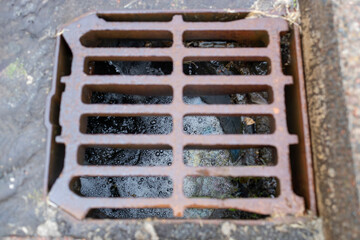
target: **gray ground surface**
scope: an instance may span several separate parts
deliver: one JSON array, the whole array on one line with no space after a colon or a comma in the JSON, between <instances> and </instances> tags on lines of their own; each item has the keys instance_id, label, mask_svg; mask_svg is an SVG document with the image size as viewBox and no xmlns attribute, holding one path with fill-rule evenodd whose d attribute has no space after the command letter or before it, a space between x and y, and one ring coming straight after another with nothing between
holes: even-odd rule
<instances>
[{"instance_id":1,"label":"gray ground surface","mask_svg":"<svg viewBox=\"0 0 360 240\"><path fill-rule=\"evenodd\" d=\"M347 4L341 4L341 1L335 0L333 6L335 19L334 20L336 25L339 44L339 52L341 60L340 64L345 92L345 96L347 108L347 113L351 138L352 151L355 162L355 167L357 172L360 172L360 111L359 107L360 99L360 34L360 0L351 1ZM357 174L356 178L359 198L360 200L360 174Z\"/></svg>"},{"instance_id":2,"label":"gray ground surface","mask_svg":"<svg viewBox=\"0 0 360 240\"><path fill-rule=\"evenodd\" d=\"M275 223L270 225L246 226L239 226L226 222L219 225L197 224L188 223L175 225L170 223L163 225L156 222L141 221L134 223L125 223L120 221L112 222L105 221L98 225L92 222L86 224L76 221L56 208L46 204L42 197L46 134L44 123L44 113L46 96L50 90L50 84L52 77L56 28L61 25L80 15L89 11L99 10L144 9L229 8L249 8L254 5L265 10L271 8L273 1L238 0L206 1L174 1L170 3L164 0L142 1L131 0L105 1L92 0L84 1L73 1L61 0L57 1L39 0L2 0L0 11L0 132L0 210L0 237L7 236L44 236L103 237L123 239L156 239L165 237L175 239L227 239L231 238L251 239L255 237L280 239L322 239L321 220L307 218L303 220L286 224ZM358 82L349 80L349 88L354 85L358 86ZM351 122L354 126L358 111ZM348 53L344 52L342 56L346 57ZM356 92L352 92L351 96L355 96ZM354 25L355 30L359 26ZM360 149L356 148L357 154Z\"/></svg>"},{"instance_id":3,"label":"gray ground surface","mask_svg":"<svg viewBox=\"0 0 360 240\"><path fill-rule=\"evenodd\" d=\"M359 185L356 181L360 175L359 168L359 144L360 140L359 133L359 91L360 87L359 68L359 18L358 14L360 3L356 1L343 2L339 1L320 1L304 0L301 5L303 38L303 49L305 60L305 69L307 89L308 107L311 129L313 157L317 189L318 210L324 221L325 236L330 239L360 239L360 214L358 189Z\"/></svg>"}]
</instances>

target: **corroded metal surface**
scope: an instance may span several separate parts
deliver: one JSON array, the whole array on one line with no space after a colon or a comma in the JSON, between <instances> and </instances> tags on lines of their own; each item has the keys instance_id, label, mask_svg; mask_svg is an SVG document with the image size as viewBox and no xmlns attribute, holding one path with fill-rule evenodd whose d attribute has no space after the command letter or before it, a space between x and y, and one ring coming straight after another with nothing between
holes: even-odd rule
<instances>
[{"instance_id":1,"label":"corroded metal surface","mask_svg":"<svg viewBox=\"0 0 360 240\"><path fill-rule=\"evenodd\" d=\"M55 109L54 99L59 97L60 80L66 87L62 93L59 114L59 124L61 128L61 134L56 134L54 120L47 123L49 131L48 148L48 168L56 168L57 163L53 161L54 144L61 143L65 145L64 167L53 185L48 182L52 171L47 172L46 180L49 199L78 219L83 219L90 209L101 208L172 208L175 216L182 216L185 208L231 208L263 214L303 214L305 207L304 198L294 194L293 188L289 155L289 146L297 143L301 148L301 165L306 174L301 176L306 189L302 191L307 201L307 208L314 210L313 185L305 100L300 55L294 54L297 59L295 69L300 68L295 77L283 75L280 52L280 32L289 31L288 23L281 19L268 18L252 19L244 19L227 22L189 22L183 20L182 12L167 12L166 14L156 13L144 15L147 22L124 22L123 18L135 19L136 14L105 13L106 16L116 16L117 21L105 21L94 13L79 19L64 28L61 38L68 44L73 56L70 76L60 77L61 60L57 64L57 74L54 78L52 101L48 103L48 113L53 117ZM174 188L172 196L168 198L87 198L78 196L70 190L70 181L77 176L168 176L173 180ZM229 176L276 177L279 181L279 196L275 198L229 199L185 198L183 191L183 179L187 176ZM171 166L144 167L134 166L86 166L78 164L78 151L80 146L113 146L129 148L144 147L172 147L174 159ZM245 146L264 146L274 146L277 151L277 164L273 166L201 167L188 167L183 162L183 150L185 146L193 147L231 148ZM228 116L251 115L270 115L274 118L275 130L272 134L262 135L222 135L218 136L186 135L183 131L183 117L190 114L201 115L224 115ZM80 132L81 119L83 115L117 116L170 115L173 120L173 131L167 135L148 135L96 134L88 135ZM173 91L173 102L168 105L116 105L86 104L82 102L82 90L87 85L101 85L116 88L122 86L136 86L146 90L147 84L157 91L155 87L171 86ZM183 89L189 85L202 86L202 91L211 92L213 87L223 88L231 86L242 86L248 89L266 85L271 87L273 92L273 102L267 105L208 105L202 106L188 105L183 102ZM96 30L115 31L119 30L136 31L171 31L174 44L168 48L85 48L79 40L85 33ZM218 30L237 31L266 31L269 36L269 45L265 48L242 48L230 49L186 48L183 44L183 33L190 30L199 31L214 31ZM271 66L270 75L258 76L188 76L183 74L183 59L189 57L193 60L228 59L233 58L252 61L269 59ZM135 60L149 61L170 59L173 63L173 72L168 76L106 76L88 75L84 73L84 64L88 59L97 60L117 59L130 61ZM300 104L298 110L300 136L288 133L285 99L285 85L295 84L297 92L296 101ZM170 16L168 22L149 22L152 18L160 20L162 16ZM295 33L296 51L300 51L297 32ZM58 42L58 60L61 56L60 46L60 36ZM198 13L206 19L211 13Z\"/></svg>"}]
</instances>

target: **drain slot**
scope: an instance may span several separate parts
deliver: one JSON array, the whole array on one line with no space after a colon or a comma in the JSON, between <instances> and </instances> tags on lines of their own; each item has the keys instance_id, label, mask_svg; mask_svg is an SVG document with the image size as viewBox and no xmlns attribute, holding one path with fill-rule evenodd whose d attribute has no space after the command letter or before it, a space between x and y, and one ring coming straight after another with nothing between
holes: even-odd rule
<instances>
[{"instance_id":1,"label":"drain slot","mask_svg":"<svg viewBox=\"0 0 360 240\"><path fill-rule=\"evenodd\" d=\"M160 14L148 13L137 14L131 13L114 14L114 13L109 14L107 13L97 13L96 15L101 19L102 19L109 22L169 22L172 20L173 14L165 13Z\"/></svg>"},{"instance_id":2,"label":"drain slot","mask_svg":"<svg viewBox=\"0 0 360 240\"><path fill-rule=\"evenodd\" d=\"M173 63L170 61L123 61L115 58L115 59L96 60L86 59L85 64L85 73L89 75L168 75L172 73L173 67Z\"/></svg>"},{"instance_id":3,"label":"drain slot","mask_svg":"<svg viewBox=\"0 0 360 240\"><path fill-rule=\"evenodd\" d=\"M192 176L188 176L184 178L184 182L188 182L187 186L184 190L185 196L189 198L215 198L219 199L248 198L274 198L279 196L278 184L278 180L273 177L250 177L252 178L240 177L235 178L231 177L222 177Z\"/></svg>"},{"instance_id":4,"label":"drain slot","mask_svg":"<svg viewBox=\"0 0 360 240\"><path fill-rule=\"evenodd\" d=\"M184 133L191 135L212 135L235 134L272 134L275 130L275 126L274 119L270 116L235 116L239 114L234 114L234 116L201 116L189 115L184 117L183 124L183 129Z\"/></svg>"},{"instance_id":5,"label":"drain slot","mask_svg":"<svg viewBox=\"0 0 360 240\"><path fill-rule=\"evenodd\" d=\"M257 85L253 86L241 85L224 85L220 88L216 85L188 85L184 87L183 95L184 93L184 102L188 104L203 104L202 102L209 104L269 104L273 102L273 93L271 87L267 86L261 86ZM203 101L190 101L191 97L194 98L199 98Z\"/></svg>"},{"instance_id":6,"label":"drain slot","mask_svg":"<svg viewBox=\"0 0 360 240\"><path fill-rule=\"evenodd\" d=\"M84 103L97 104L171 104L173 97L173 92L171 86L157 85L139 85L135 86L129 85L86 85L83 89L82 99Z\"/></svg>"},{"instance_id":7,"label":"drain slot","mask_svg":"<svg viewBox=\"0 0 360 240\"><path fill-rule=\"evenodd\" d=\"M145 208L139 209L133 208L113 209L105 208L102 208L98 209L91 209L87 215L86 214L86 218L95 219L143 219L152 218L165 219L172 218L174 217L172 209L166 208Z\"/></svg>"},{"instance_id":8,"label":"drain slot","mask_svg":"<svg viewBox=\"0 0 360 240\"><path fill-rule=\"evenodd\" d=\"M70 188L78 195L84 197L122 198L169 198L172 194L173 190L173 186L172 181L169 177L160 176L154 177L145 177L141 176L137 177L94 177L82 176L72 179Z\"/></svg>"},{"instance_id":9,"label":"drain slot","mask_svg":"<svg viewBox=\"0 0 360 240\"><path fill-rule=\"evenodd\" d=\"M203 58L190 57L184 59L183 66L183 72L187 75L266 75L270 74L270 66L269 61L265 59L262 61L241 60L238 58L225 59L220 57L214 58L209 57L205 59Z\"/></svg>"},{"instance_id":10,"label":"drain slot","mask_svg":"<svg viewBox=\"0 0 360 240\"><path fill-rule=\"evenodd\" d=\"M131 117L103 116L83 116L81 122L80 129L83 133L92 134L167 134L171 133L172 129L172 118L169 116L145 116L137 117L133 116Z\"/></svg>"},{"instance_id":11,"label":"drain slot","mask_svg":"<svg viewBox=\"0 0 360 240\"><path fill-rule=\"evenodd\" d=\"M277 157L276 148L269 146L262 146L260 147L246 147L227 149L198 148L194 148L186 147L183 152L184 164L188 166L195 167L201 167L205 166L209 167L230 166L273 166L277 164Z\"/></svg>"},{"instance_id":12,"label":"drain slot","mask_svg":"<svg viewBox=\"0 0 360 240\"><path fill-rule=\"evenodd\" d=\"M126 166L167 166L171 166L173 159L173 151L169 146L166 148L149 149L139 148L111 147L113 146L82 146L79 150L78 159L78 163L82 165L97 165Z\"/></svg>"},{"instance_id":13,"label":"drain slot","mask_svg":"<svg viewBox=\"0 0 360 240\"><path fill-rule=\"evenodd\" d=\"M172 38L172 33L168 31L90 31L81 37L80 40L81 44L86 47L92 47L115 48L131 47L162 48L167 48L172 46L173 42Z\"/></svg>"},{"instance_id":14,"label":"drain slot","mask_svg":"<svg viewBox=\"0 0 360 240\"><path fill-rule=\"evenodd\" d=\"M150 218L167 219L171 219L175 218L172 210L168 208L148 208L136 209L132 208L122 209L110 209L103 208L99 209L91 209L85 218L96 219L143 219ZM268 215L256 214L251 212L241 211L234 208L224 209L218 208L220 209L187 208L189 209L185 209L183 218L176 218L177 219L199 219L203 218L214 219L250 219L254 220L259 219L264 219L270 216Z\"/></svg>"},{"instance_id":15,"label":"drain slot","mask_svg":"<svg viewBox=\"0 0 360 240\"><path fill-rule=\"evenodd\" d=\"M266 31L185 31L183 35L184 46L187 47L216 48L230 48L253 47L267 47L269 43L269 37Z\"/></svg>"},{"instance_id":16,"label":"drain slot","mask_svg":"<svg viewBox=\"0 0 360 240\"><path fill-rule=\"evenodd\" d=\"M206 209L188 208L190 209L185 209L184 214L185 217L191 219L199 219L203 218L214 219L249 219L253 220L262 219L269 217L269 215L265 215L248 212L239 210L234 208L230 208ZM206 213L208 214L203 214Z\"/></svg>"}]
</instances>

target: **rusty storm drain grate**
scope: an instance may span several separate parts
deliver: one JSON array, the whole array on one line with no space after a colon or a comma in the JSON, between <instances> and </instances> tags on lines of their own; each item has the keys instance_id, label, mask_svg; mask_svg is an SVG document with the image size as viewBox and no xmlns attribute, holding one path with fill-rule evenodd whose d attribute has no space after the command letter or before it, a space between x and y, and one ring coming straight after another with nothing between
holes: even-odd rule
<instances>
[{"instance_id":1,"label":"rusty storm drain grate","mask_svg":"<svg viewBox=\"0 0 360 240\"><path fill-rule=\"evenodd\" d=\"M64 28L62 35L58 37L54 81L47 108L48 146L48 157L46 177L46 189L50 200L69 213L79 219L87 217L98 218L143 218L147 217L168 218L261 218L274 214L302 214L305 209L315 210L311 162L298 29L290 29L286 21L272 18L245 19L246 12L225 13L217 12L144 12L140 13L110 13L92 14L77 20Z\"/></svg>"}]
</instances>

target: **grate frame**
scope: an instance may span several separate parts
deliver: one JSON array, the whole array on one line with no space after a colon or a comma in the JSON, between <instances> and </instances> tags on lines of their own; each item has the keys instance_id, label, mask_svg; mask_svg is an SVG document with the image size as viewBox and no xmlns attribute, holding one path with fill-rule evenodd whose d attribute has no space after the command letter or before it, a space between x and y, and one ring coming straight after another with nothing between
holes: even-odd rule
<instances>
[{"instance_id":1,"label":"grate frame","mask_svg":"<svg viewBox=\"0 0 360 240\"><path fill-rule=\"evenodd\" d=\"M268 215L281 214L302 215L305 209L316 211L313 187L311 160L299 34L298 29L294 27L292 49L294 62L292 76L284 75L282 71L280 48L280 34L290 30L286 20L273 18L243 19L226 22L194 22L184 21L183 16L200 16L205 20L214 15L219 16L226 12L183 11L181 12L107 12L98 14L102 16L116 16L120 19L136 19L136 15L141 14L147 22L116 21L104 21L95 13L80 18L63 28L62 35L58 37L53 86L48 101L46 117L46 123L48 130L47 162L45 178L45 191L49 196L49 200L78 219L83 219L89 210L96 208L172 208L175 216L180 217L186 208L231 208ZM172 178L174 191L171 197L165 199L149 198L83 198L73 193L69 187L71 179L78 176L168 176ZM250 199L220 199L186 198L183 192L183 179L187 176L276 177L280 183L280 195L273 199L262 198ZM85 145L115 145L119 147L158 147L171 146L173 151L173 165L159 167L115 166L84 166L78 164L78 149ZM183 162L183 150L185 146L221 148L268 145L277 149L278 163L274 166L201 167L188 167ZM238 115L265 114L272 115L275 121L275 130L273 134L259 135L219 135L221 136L188 135L183 132L183 116L190 115ZM173 132L167 135L136 135L132 136L119 134L113 135L86 135L80 132L80 119L83 114L110 115L114 116L131 115L135 116L152 115L170 115L173 120ZM112 85L135 86L146 89L146 85L159 86L171 86L173 91L173 100L171 104L158 106L140 105L116 105L86 104L82 102L82 89L87 85ZM203 106L189 105L183 102L183 89L189 85L198 85L210 91L207 86L242 86L247 87L269 85L273 92L273 102L267 105L207 105ZM81 44L80 38L91 30L115 30L134 31L170 31L173 36L173 45L168 48L86 48ZM270 59L271 71L269 75L261 76L191 76L183 74L183 58L204 59L220 57L238 57L254 60ZM169 76L106 76L88 75L84 73L84 62L89 58L105 58L116 57L126 60L140 59L151 61L171 58L173 65L173 71ZM256 48L217 49L187 48L183 45L183 32L188 31L267 31L269 38L268 47ZM293 84L296 88L299 119L297 135L288 133L285 98L285 86ZM303 169L302 179L306 185L301 197L293 192L289 147L294 144L298 144L302 152L300 165ZM70 76L63 76L61 71L63 63L61 49L64 40L73 54ZM56 144L64 144L65 148L64 165L62 170L57 165ZM164 22L148 22L152 19L160 19L164 16L171 16L170 21ZM59 123L61 134L53 118L57 108L59 115ZM62 172L57 178L53 176L54 168ZM245 11L236 11L239 16L247 15Z\"/></svg>"}]
</instances>

